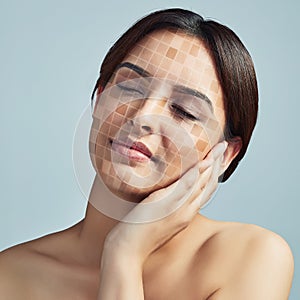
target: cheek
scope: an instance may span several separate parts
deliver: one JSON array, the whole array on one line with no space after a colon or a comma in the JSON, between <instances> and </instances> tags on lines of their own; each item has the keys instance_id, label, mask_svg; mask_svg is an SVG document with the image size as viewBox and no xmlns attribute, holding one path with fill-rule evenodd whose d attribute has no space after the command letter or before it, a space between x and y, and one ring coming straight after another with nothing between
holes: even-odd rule
<instances>
[{"instance_id":1,"label":"cheek","mask_svg":"<svg viewBox=\"0 0 300 300\"><path fill-rule=\"evenodd\" d=\"M210 147L210 141L207 133L205 129L201 126L197 124L194 124L192 128L190 133L192 138L194 142L194 146L196 151L197 151L198 156L198 160L202 160L204 158L208 151Z\"/></svg>"},{"instance_id":2,"label":"cheek","mask_svg":"<svg viewBox=\"0 0 300 300\"><path fill-rule=\"evenodd\" d=\"M165 157L167 165L165 172L166 178L173 178L179 177L200 160L202 160L209 148L209 143L203 129L199 126L192 125L186 124L181 123L181 125L176 125L173 132L165 132L165 136L170 137L164 139L163 146L166 152ZM203 138L199 138L200 135Z\"/></svg>"},{"instance_id":3,"label":"cheek","mask_svg":"<svg viewBox=\"0 0 300 300\"><path fill-rule=\"evenodd\" d=\"M124 125L127 121L128 115L128 105L120 105L115 111L109 114L107 118L106 117L104 121L100 121L100 117L97 121L98 124L99 123L98 127L94 125L95 122L93 123L93 128L98 131L97 132L97 146L102 146L106 147L108 142L110 138L114 138L124 127Z\"/></svg>"},{"instance_id":4,"label":"cheek","mask_svg":"<svg viewBox=\"0 0 300 300\"><path fill-rule=\"evenodd\" d=\"M115 111L106 118L104 122L101 121L101 119L94 115L94 118L92 126L92 131L96 134L95 147L95 154L94 161L96 165L96 170L98 174L110 173L106 167L106 162L111 161L110 141L111 137L115 136L121 127L124 122L124 118L119 112Z\"/></svg>"},{"instance_id":5,"label":"cheek","mask_svg":"<svg viewBox=\"0 0 300 300\"><path fill-rule=\"evenodd\" d=\"M169 141L168 140L168 144L165 149L167 149L166 156L166 163L165 176L167 180L171 179L175 177L179 177L182 173L183 169L182 152L180 148L179 149L178 144L174 144L173 142Z\"/></svg>"},{"instance_id":6,"label":"cheek","mask_svg":"<svg viewBox=\"0 0 300 300\"><path fill-rule=\"evenodd\" d=\"M185 159L187 165L190 166L204 159L211 149L220 139L222 132L219 128L218 123L210 121L205 123L205 125L201 125L197 124L192 125L191 124L189 128L185 128L186 133L189 137L189 142L182 146L180 155ZM186 158L191 157L190 161Z\"/></svg>"},{"instance_id":7,"label":"cheek","mask_svg":"<svg viewBox=\"0 0 300 300\"><path fill-rule=\"evenodd\" d=\"M200 139L196 141L196 147L198 155L198 159L199 161L203 160L205 156L206 156L208 152L211 148L211 147L210 143L206 140L202 139Z\"/></svg>"},{"instance_id":8,"label":"cheek","mask_svg":"<svg viewBox=\"0 0 300 300\"><path fill-rule=\"evenodd\" d=\"M101 174L108 173L113 173L107 171L107 169L104 165L112 161L111 145L110 143L112 139L117 138L121 136L128 136L131 130L128 124L128 119L132 118L136 113L140 104L140 101L133 101L133 102L125 104L118 105L114 111L107 115L107 116L103 122L101 116L106 115L102 111L103 106L98 107L95 114L92 126L92 130L95 136L95 143L94 148L95 156L93 161L95 162L97 171Z\"/></svg>"},{"instance_id":9,"label":"cheek","mask_svg":"<svg viewBox=\"0 0 300 300\"><path fill-rule=\"evenodd\" d=\"M194 141L195 149L197 150L198 154L198 158L199 160L203 160L204 158L212 148L215 145L225 137L223 135L222 122L215 118L208 118L202 125L196 124L191 128L190 134Z\"/></svg>"}]
</instances>

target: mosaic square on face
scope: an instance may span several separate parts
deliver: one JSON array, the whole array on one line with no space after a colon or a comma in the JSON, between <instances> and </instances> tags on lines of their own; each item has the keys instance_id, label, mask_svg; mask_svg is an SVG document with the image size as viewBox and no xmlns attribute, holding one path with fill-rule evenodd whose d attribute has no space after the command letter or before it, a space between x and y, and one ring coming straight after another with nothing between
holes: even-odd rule
<instances>
[{"instance_id":1,"label":"mosaic square on face","mask_svg":"<svg viewBox=\"0 0 300 300\"><path fill-rule=\"evenodd\" d=\"M185 62L186 58L186 53L182 52L183 51L178 51L177 53L177 57L176 57L178 64L182 66Z\"/></svg>"},{"instance_id":2,"label":"mosaic square on face","mask_svg":"<svg viewBox=\"0 0 300 300\"><path fill-rule=\"evenodd\" d=\"M159 53L163 56L165 56L169 48L167 44L163 43L159 43L157 46L157 48L155 52L153 48L152 50L153 54L154 52Z\"/></svg>"},{"instance_id":3,"label":"mosaic square on face","mask_svg":"<svg viewBox=\"0 0 300 300\"><path fill-rule=\"evenodd\" d=\"M153 55L153 51L147 48L143 48L142 52L142 56L143 55L145 60L148 61L149 61L152 55Z\"/></svg>"},{"instance_id":4,"label":"mosaic square on face","mask_svg":"<svg viewBox=\"0 0 300 300\"><path fill-rule=\"evenodd\" d=\"M219 91L219 85L217 81L213 80L212 80L210 85L210 89L212 92L217 94Z\"/></svg>"},{"instance_id":5,"label":"mosaic square on face","mask_svg":"<svg viewBox=\"0 0 300 300\"><path fill-rule=\"evenodd\" d=\"M199 47L195 46L197 45L192 45L191 50L190 48L189 54L190 54L195 57L197 57L199 53Z\"/></svg>"},{"instance_id":6,"label":"mosaic square on face","mask_svg":"<svg viewBox=\"0 0 300 300\"><path fill-rule=\"evenodd\" d=\"M178 51L177 49L170 47L167 52L166 55L168 58L173 59L174 59Z\"/></svg>"},{"instance_id":7,"label":"mosaic square on face","mask_svg":"<svg viewBox=\"0 0 300 300\"><path fill-rule=\"evenodd\" d=\"M199 40L190 37L186 38L180 38L173 32L164 32L162 35L154 34L143 40L139 44L125 59L125 60L142 68L157 78L169 81L173 81L174 85L179 84L199 90L207 94L210 99L212 97L214 103L223 104L219 97L220 89L210 60L205 59L205 51L200 46ZM133 134L129 129L121 126L130 118L138 119L136 116L142 112L142 107L128 104L119 106L114 113L110 115L105 126L103 135L108 138L117 134L120 130L129 136ZM179 126L193 142L192 147L197 148L199 152L203 151L211 146L207 133L201 134L204 130L200 125L194 125L183 120L179 120L169 123L177 125L167 125L163 132L170 133L170 130L177 131ZM182 170L182 165L177 161L181 161L181 157L178 157L178 153L189 150L189 144L182 145L182 142L179 137L172 148L170 142L170 148L166 149L164 144L159 144L157 151L160 155L167 153L169 161L168 167L165 171L165 180L172 180L173 176L179 176ZM121 173L127 181L133 181L138 174L148 176L151 170L145 167L144 169L134 169L131 177L130 173ZM111 161L106 148L102 147L100 152L103 152L106 160L102 169L107 171L109 176L113 177L117 175L112 166L110 169L108 165ZM172 122L172 114L170 114L166 98L165 105L157 105L155 113L161 115L168 116ZM218 123L215 119L206 123L210 131L218 127ZM116 90L110 95L117 100L120 95ZM147 96L154 101L151 97L156 91L150 89L151 93ZM113 180L116 186L124 186L124 184ZM217 113L222 114L222 104ZM156 182L157 186L161 186L162 182ZM152 125L157 125L155 120ZM153 174L158 171L153 169ZM172 137L177 136L172 133ZM186 163L188 158L184 158ZM181 33L180 37L185 36Z\"/></svg>"}]
</instances>

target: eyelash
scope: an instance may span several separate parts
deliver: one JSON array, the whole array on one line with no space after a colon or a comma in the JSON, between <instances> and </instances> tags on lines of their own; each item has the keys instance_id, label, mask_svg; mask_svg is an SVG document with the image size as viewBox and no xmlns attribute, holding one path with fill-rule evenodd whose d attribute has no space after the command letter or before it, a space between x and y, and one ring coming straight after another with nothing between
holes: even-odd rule
<instances>
[{"instance_id":1,"label":"eyelash","mask_svg":"<svg viewBox=\"0 0 300 300\"><path fill-rule=\"evenodd\" d=\"M176 116L177 117L181 119L188 119L194 121L199 119L196 117L188 112L180 106L176 104L173 104L170 106L174 114L175 112ZM135 93L137 93L141 95L145 95L144 94L142 91L129 87L125 86L120 83L115 84L122 90L126 92Z\"/></svg>"},{"instance_id":2,"label":"eyelash","mask_svg":"<svg viewBox=\"0 0 300 300\"><path fill-rule=\"evenodd\" d=\"M125 86L120 83L115 84L122 90L126 92L135 93L137 93L143 96L145 94L141 91L130 87Z\"/></svg>"},{"instance_id":3,"label":"eyelash","mask_svg":"<svg viewBox=\"0 0 300 300\"><path fill-rule=\"evenodd\" d=\"M193 121L198 120L196 117L185 110L180 106L175 104L172 104L171 107L172 111L177 114L178 117L182 119L184 119L185 118Z\"/></svg>"}]
</instances>

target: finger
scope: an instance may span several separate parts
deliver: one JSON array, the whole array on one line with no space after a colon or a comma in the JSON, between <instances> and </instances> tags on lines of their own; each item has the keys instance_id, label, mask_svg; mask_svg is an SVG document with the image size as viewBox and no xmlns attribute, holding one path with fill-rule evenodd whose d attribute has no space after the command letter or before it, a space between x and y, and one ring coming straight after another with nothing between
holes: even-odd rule
<instances>
[{"instance_id":1,"label":"finger","mask_svg":"<svg viewBox=\"0 0 300 300\"><path fill-rule=\"evenodd\" d=\"M199 174L199 168L198 171L197 178L194 182L192 186L190 187L191 191L187 191L188 195L184 201L178 205L177 204L177 208L179 208L178 212L186 217L186 219L190 221L195 214L200 209L196 210L191 205L194 201L201 193L208 181L211 176L212 170L212 166L209 166L203 173ZM178 204L178 199L177 202Z\"/></svg>"},{"instance_id":2,"label":"finger","mask_svg":"<svg viewBox=\"0 0 300 300\"><path fill-rule=\"evenodd\" d=\"M213 164L207 165L207 169L202 172L198 169L197 179L190 188L193 189L188 197L180 207L178 211L181 215L186 217L186 219L190 221L198 212L203 202L207 202L208 200L204 194L208 187L211 187L208 189L209 193L212 189L214 191L215 189L211 183L212 178L216 178L215 173L213 173L217 167L219 159L221 159L220 155L223 151L221 146L219 146L219 154L218 152L219 158L217 161L213 161ZM198 167L202 163L197 163Z\"/></svg>"},{"instance_id":3,"label":"finger","mask_svg":"<svg viewBox=\"0 0 300 300\"><path fill-rule=\"evenodd\" d=\"M190 198L189 202L192 202L200 196L203 192L209 188L209 190L215 190L216 174L218 174L220 163L222 159L222 155L226 150L227 146L227 142L222 142L215 145L209 154L208 159L203 161L199 163L200 168L199 169L200 174L197 181L196 186L193 193Z\"/></svg>"},{"instance_id":4,"label":"finger","mask_svg":"<svg viewBox=\"0 0 300 300\"><path fill-rule=\"evenodd\" d=\"M194 185L197 179L199 170L198 164L197 164L184 173L180 178L173 183L168 186L158 190L152 193L140 203L146 203L158 200L166 199L171 200L175 203L182 199L187 193Z\"/></svg>"},{"instance_id":5,"label":"finger","mask_svg":"<svg viewBox=\"0 0 300 300\"><path fill-rule=\"evenodd\" d=\"M210 190L215 190L214 186L216 181L216 175L219 174L220 166L220 164L222 160L222 155L226 150L228 144L225 140L223 142L216 144L212 149L205 160L204 160L200 163L200 167L199 171L201 175L200 174L199 179L197 185L198 186L196 190L193 195L194 196L192 200L198 198L200 194L203 194L203 192L206 188L206 191L210 186ZM209 172L206 170L210 170Z\"/></svg>"},{"instance_id":6,"label":"finger","mask_svg":"<svg viewBox=\"0 0 300 300\"><path fill-rule=\"evenodd\" d=\"M217 143L211 150L208 154L207 157L207 159L216 159L226 151L228 144L228 142L226 141L222 141L224 142Z\"/></svg>"},{"instance_id":7,"label":"finger","mask_svg":"<svg viewBox=\"0 0 300 300\"><path fill-rule=\"evenodd\" d=\"M224 141L215 145L210 151L205 158L200 164L200 173L204 172L209 166L213 164L216 159L226 151L228 144L226 141Z\"/></svg>"},{"instance_id":8,"label":"finger","mask_svg":"<svg viewBox=\"0 0 300 300\"><path fill-rule=\"evenodd\" d=\"M195 188L191 196L189 201L190 203L194 201L199 197L199 195L203 193L203 191L210 180L213 169L213 165L209 166L204 172L200 173L196 184L195 183Z\"/></svg>"},{"instance_id":9,"label":"finger","mask_svg":"<svg viewBox=\"0 0 300 300\"><path fill-rule=\"evenodd\" d=\"M198 197L198 195L203 193L202 191L209 180L211 176L212 169L210 167L215 161L216 157L221 155L226 149L226 145L224 142L215 145L205 163L203 161L199 163L192 167L176 181L170 185L166 187L151 193L148 197L144 199L141 203L147 203L151 202L160 201L161 206L160 209L167 211L172 211L186 204L188 205L192 201ZM199 176L199 171L204 176Z\"/></svg>"},{"instance_id":10,"label":"finger","mask_svg":"<svg viewBox=\"0 0 300 300\"><path fill-rule=\"evenodd\" d=\"M219 157L211 167L212 171L210 174L210 177L205 187L203 188L201 193L196 201L199 208L209 201L211 197L216 190L218 186L218 181L221 165L223 158L224 157L220 156Z\"/></svg>"}]
</instances>

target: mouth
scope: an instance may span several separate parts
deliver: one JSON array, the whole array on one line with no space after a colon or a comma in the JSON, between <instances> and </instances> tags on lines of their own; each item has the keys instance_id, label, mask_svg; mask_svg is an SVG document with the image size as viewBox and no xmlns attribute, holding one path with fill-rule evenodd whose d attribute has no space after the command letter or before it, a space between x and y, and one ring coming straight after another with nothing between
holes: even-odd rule
<instances>
[{"instance_id":1,"label":"mouth","mask_svg":"<svg viewBox=\"0 0 300 300\"><path fill-rule=\"evenodd\" d=\"M146 162L152 160L153 156L151 151L149 149L144 143L140 142L133 142L130 140L126 140L125 142L117 140L110 140L110 142L112 149L121 155L122 155L128 158L128 159L140 162Z\"/></svg>"}]
</instances>

